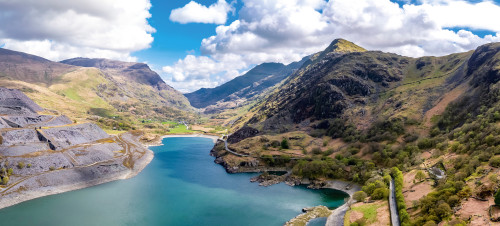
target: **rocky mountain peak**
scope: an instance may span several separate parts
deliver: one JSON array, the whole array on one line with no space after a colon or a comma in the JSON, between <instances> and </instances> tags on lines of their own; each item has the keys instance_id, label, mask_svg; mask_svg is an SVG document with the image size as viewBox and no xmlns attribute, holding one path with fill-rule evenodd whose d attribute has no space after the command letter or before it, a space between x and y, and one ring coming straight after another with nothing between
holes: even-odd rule
<instances>
[{"instance_id":1,"label":"rocky mountain peak","mask_svg":"<svg viewBox=\"0 0 500 226\"><path fill-rule=\"evenodd\" d=\"M332 42L325 50L324 52L327 53L333 53L331 52L338 53L344 53L359 52L363 52L367 51L367 50L351 42L344 39L336 39L332 41Z\"/></svg>"}]
</instances>

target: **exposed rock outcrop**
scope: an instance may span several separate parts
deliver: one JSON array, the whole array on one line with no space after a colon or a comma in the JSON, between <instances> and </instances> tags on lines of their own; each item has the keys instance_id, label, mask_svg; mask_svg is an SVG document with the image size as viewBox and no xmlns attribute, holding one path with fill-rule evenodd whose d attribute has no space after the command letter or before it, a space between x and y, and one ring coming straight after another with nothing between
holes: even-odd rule
<instances>
[{"instance_id":1,"label":"exposed rock outcrop","mask_svg":"<svg viewBox=\"0 0 500 226\"><path fill-rule=\"evenodd\" d=\"M142 170L153 158L153 153L141 145L138 140L141 135L128 133L117 136L110 136L99 127L93 123L74 124L67 116L45 115L39 115L38 111L44 110L18 90L11 90L0 88L0 104L10 103L9 107L14 110L0 116L0 167L8 169L12 172L0 172L0 177L4 179L9 176L8 183L0 188L0 209L27 200L47 195L54 194L99 184L114 180L132 177Z\"/></svg>"}]
</instances>

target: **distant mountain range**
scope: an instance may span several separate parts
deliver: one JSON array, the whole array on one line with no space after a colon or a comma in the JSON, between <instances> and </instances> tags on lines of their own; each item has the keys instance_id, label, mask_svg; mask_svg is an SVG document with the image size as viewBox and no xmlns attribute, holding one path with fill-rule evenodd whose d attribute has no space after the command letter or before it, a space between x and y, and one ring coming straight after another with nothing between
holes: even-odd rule
<instances>
[{"instance_id":1,"label":"distant mountain range","mask_svg":"<svg viewBox=\"0 0 500 226\"><path fill-rule=\"evenodd\" d=\"M279 63L265 63L258 65L243 75L237 77L229 81L224 84L214 88L203 88L191 93L185 94L193 107L200 108L206 108L205 113L215 113L225 109L234 108L245 102L250 101L285 79L304 64L310 57L305 57L300 61L286 65Z\"/></svg>"}]
</instances>

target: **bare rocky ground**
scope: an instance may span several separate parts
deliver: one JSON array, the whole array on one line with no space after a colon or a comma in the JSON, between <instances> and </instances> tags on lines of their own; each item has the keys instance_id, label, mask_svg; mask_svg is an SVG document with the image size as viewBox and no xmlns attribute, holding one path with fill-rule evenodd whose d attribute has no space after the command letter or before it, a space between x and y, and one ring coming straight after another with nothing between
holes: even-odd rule
<instances>
[{"instance_id":1,"label":"bare rocky ground","mask_svg":"<svg viewBox=\"0 0 500 226\"><path fill-rule=\"evenodd\" d=\"M153 152L144 147L138 140L143 135L139 132L122 134L118 136L110 136L96 125L91 123L75 124L68 117L61 115L40 115L43 109L18 90L0 88L0 168L12 169L8 184L0 185L0 208L7 207L21 202L40 197L88 187L120 179L126 179L136 175L153 159ZM0 173L3 180L7 173Z\"/></svg>"}]
</instances>

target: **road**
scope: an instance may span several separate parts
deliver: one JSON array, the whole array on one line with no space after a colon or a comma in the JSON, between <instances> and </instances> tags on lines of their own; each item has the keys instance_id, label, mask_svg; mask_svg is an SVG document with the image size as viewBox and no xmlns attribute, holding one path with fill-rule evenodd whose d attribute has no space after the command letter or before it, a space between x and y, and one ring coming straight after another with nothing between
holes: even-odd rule
<instances>
[{"instance_id":1,"label":"road","mask_svg":"<svg viewBox=\"0 0 500 226\"><path fill-rule=\"evenodd\" d=\"M227 144L227 140L222 139L220 140L224 141L225 145L225 150L235 155L242 157L247 157L250 155L241 154L233 151L229 149Z\"/></svg>"},{"instance_id":2,"label":"road","mask_svg":"<svg viewBox=\"0 0 500 226\"><path fill-rule=\"evenodd\" d=\"M398 209L395 195L394 181L393 177L390 182L389 204L390 209L391 221L392 225L395 226L400 226Z\"/></svg>"}]
</instances>

